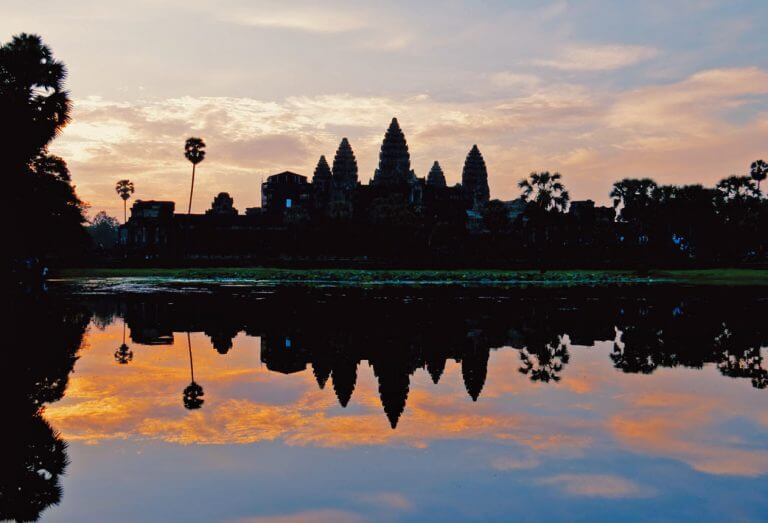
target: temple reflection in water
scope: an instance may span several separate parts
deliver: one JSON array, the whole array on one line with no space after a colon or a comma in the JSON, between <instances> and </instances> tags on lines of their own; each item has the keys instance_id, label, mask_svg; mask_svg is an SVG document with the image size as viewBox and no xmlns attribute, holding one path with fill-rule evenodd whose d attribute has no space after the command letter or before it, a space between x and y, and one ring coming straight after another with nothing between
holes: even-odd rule
<instances>
[{"instance_id":1,"label":"temple reflection in water","mask_svg":"<svg viewBox=\"0 0 768 523\"><path fill-rule=\"evenodd\" d=\"M761 327L768 305L762 300L733 300L733 290L658 288L597 289L543 290L516 290L489 297L479 291L458 293L446 289L415 293L405 290L374 291L359 289L311 291L301 288L286 288L258 295L124 297L119 301L93 302L97 317L107 323L112 316L124 316L133 344L153 347L173 344L176 336L202 331L221 356L235 349L234 340L239 333L260 338L260 360L270 371L288 374L311 370L321 390L329 381L341 407L346 407L353 397L359 365L367 361L378 381L381 402L393 430L406 407L411 375L420 370L426 371L437 385L448 360L458 362L466 391L473 401L480 399L486 379L490 351L504 348L519 351L520 365L518 371L536 382L557 382L564 376L573 346L591 346L600 341L614 344L610 358L616 368L628 373L652 373L656 368L681 366L699 368L708 363L716 364L723 375L749 379L754 387L762 389L768 385L768 375L759 348L768 344L768 329ZM185 404L192 409L202 406L202 391L191 376L193 401L185 393ZM193 348L189 346L190 367L193 363Z\"/></svg>"},{"instance_id":2,"label":"temple reflection in water","mask_svg":"<svg viewBox=\"0 0 768 523\"><path fill-rule=\"evenodd\" d=\"M44 415L46 406L63 398L85 338L107 328L114 333L114 348L88 357L109 358L117 368L110 379L119 379L120 370L142 365L143 360L174 345L185 350L186 383L179 383L179 404L190 410L205 409L211 393L206 394L206 364L212 357L201 352L214 350L213 358L226 358L253 345L241 347L243 336L260 340L260 362L271 372L287 374L311 372L320 390L334 394L340 407L354 406L360 366L367 361L377 382L380 403L393 430L403 418L415 373L424 371L437 386L450 359L459 365L464 388L472 401L480 401L486 384L491 350L518 351L516 371L541 387L567 379L572 357L601 343L612 347L604 356L619 373L649 374L661 367L701 368L710 363L724 376L747 380L755 389L766 389L768 378L761 351L768 344L767 303L758 292L746 288L633 286L623 288L412 289L388 288L315 289L288 287L197 292L112 295L57 294L19 299L13 313L8 347L25 347L8 353L0 380L10 431L0 449L3 465L0 475L0 519L35 520L47 506L57 504L63 495L60 481L69 461L66 442ZM204 333L211 341L206 347L194 333Z\"/></svg>"}]
</instances>

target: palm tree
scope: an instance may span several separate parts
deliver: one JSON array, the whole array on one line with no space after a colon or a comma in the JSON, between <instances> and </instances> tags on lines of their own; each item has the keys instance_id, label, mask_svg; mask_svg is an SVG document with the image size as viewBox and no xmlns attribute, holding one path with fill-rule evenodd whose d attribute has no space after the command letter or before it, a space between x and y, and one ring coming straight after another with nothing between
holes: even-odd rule
<instances>
[{"instance_id":1,"label":"palm tree","mask_svg":"<svg viewBox=\"0 0 768 523\"><path fill-rule=\"evenodd\" d=\"M197 164L203 161L205 157L205 143L201 138L191 137L186 140L184 156L193 164L191 186L188 210L188 214L191 214L191 209L195 177L195 169Z\"/></svg>"},{"instance_id":2,"label":"palm tree","mask_svg":"<svg viewBox=\"0 0 768 523\"><path fill-rule=\"evenodd\" d=\"M124 208L124 224L127 220L127 201L135 191L134 184L130 180L125 179L119 180L116 184L115 189L120 198L123 200Z\"/></svg>"},{"instance_id":3,"label":"palm tree","mask_svg":"<svg viewBox=\"0 0 768 523\"><path fill-rule=\"evenodd\" d=\"M535 204L545 211L554 210L561 212L566 210L570 198L568 193L561 181L562 176L558 173L551 174L549 171L539 172L532 172L527 179L523 179L517 184L522 190L522 198L527 201Z\"/></svg>"},{"instance_id":4,"label":"palm tree","mask_svg":"<svg viewBox=\"0 0 768 523\"><path fill-rule=\"evenodd\" d=\"M729 177L721 180L716 185L716 189L721 199L726 202L735 201L743 202L753 198L758 198L760 194L759 187L755 185L755 178L747 176L739 176L733 175Z\"/></svg>"},{"instance_id":5,"label":"palm tree","mask_svg":"<svg viewBox=\"0 0 768 523\"><path fill-rule=\"evenodd\" d=\"M760 182L766 179L768 175L768 163L767 163L761 159L752 163L750 169L750 175L757 183L758 194L760 191Z\"/></svg>"},{"instance_id":6,"label":"palm tree","mask_svg":"<svg viewBox=\"0 0 768 523\"><path fill-rule=\"evenodd\" d=\"M3 127L12 131L4 135L4 164L19 170L52 141L70 120L71 102L64 85L67 72L63 63L53 58L52 52L37 35L21 33L7 43L0 45L0 112L3 116Z\"/></svg>"},{"instance_id":7,"label":"palm tree","mask_svg":"<svg viewBox=\"0 0 768 523\"><path fill-rule=\"evenodd\" d=\"M187 331L187 335L189 358L190 363L191 383L183 390L183 405L189 410L200 409L204 402L202 397L204 394L203 388L194 381L194 373L190 333Z\"/></svg>"}]
</instances>

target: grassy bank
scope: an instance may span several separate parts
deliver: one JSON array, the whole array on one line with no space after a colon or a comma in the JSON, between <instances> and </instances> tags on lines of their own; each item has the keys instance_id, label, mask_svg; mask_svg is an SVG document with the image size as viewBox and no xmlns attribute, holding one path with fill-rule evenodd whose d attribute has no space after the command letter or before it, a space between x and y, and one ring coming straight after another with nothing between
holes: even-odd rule
<instances>
[{"instance_id":1,"label":"grassy bank","mask_svg":"<svg viewBox=\"0 0 768 523\"><path fill-rule=\"evenodd\" d=\"M623 270L554 270L543 273L536 270L370 270L348 269L285 269L257 268L178 268L174 269L156 268L113 268L69 269L58 272L53 278L71 279L127 278L146 279L217 280L232 280L257 283L348 283L352 285L381 284L592 284L647 283L663 282L702 285L768 285L768 270L752 269L661 270L648 272L644 274Z\"/></svg>"}]
</instances>

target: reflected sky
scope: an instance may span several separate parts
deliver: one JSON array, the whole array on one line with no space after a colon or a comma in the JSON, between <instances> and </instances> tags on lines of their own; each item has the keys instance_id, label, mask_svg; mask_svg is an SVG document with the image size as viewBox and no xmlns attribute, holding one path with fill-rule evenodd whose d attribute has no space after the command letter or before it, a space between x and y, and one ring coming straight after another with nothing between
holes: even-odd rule
<instances>
[{"instance_id":1,"label":"reflected sky","mask_svg":"<svg viewBox=\"0 0 768 523\"><path fill-rule=\"evenodd\" d=\"M43 521L293 521L640 520L763 520L768 514L768 416L760 371L767 329L734 324L734 304L698 294L594 295L573 297L565 289L558 298L525 294L497 299L439 298L441 306L422 298L366 296L354 299L362 321L345 326L334 298L311 296L276 309L269 304L207 297L102 297L84 303L93 313L63 399L47 405L43 416L70 446L61 504L45 511ZM204 390L199 408L186 407L182 393L192 380ZM356 372L351 393L339 361ZM580 311L592 318L595 330L578 324ZM244 304L271 312L253 318ZM757 317L766 306L762 300L749 304ZM373 324L390 324L379 333L370 333ZM457 325L471 310L477 315ZM194 363L194 381L190 375L190 353ZM644 365L626 366L633 357ZM542 369L556 370L542 380Z\"/></svg>"}]
</instances>

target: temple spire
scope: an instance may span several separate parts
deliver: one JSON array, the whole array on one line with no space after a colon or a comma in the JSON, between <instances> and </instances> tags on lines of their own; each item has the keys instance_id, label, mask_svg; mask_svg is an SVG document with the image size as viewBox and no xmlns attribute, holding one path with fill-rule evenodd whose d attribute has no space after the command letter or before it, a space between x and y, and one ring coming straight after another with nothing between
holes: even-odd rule
<instances>
[{"instance_id":1,"label":"temple spire","mask_svg":"<svg viewBox=\"0 0 768 523\"><path fill-rule=\"evenodd\" d=\"M379 158L379 165L375 172L372 182L373 185L405 185L412 179L412 173L410 163L410 156L405 137L398 123L397 118L393 118L382 142Z\"/></svg>"},{"instance_id":2,"label":"temple spire","mask_svg":"<svg viewBox=\"0 0 768 523\"><path fill-rule=\"evenodd\" d=\"M462 174L462 186L469 201L474 209L482 209L488 202L490 198L486 165L477 145L473 145L466 158Z\"/></svg>"},{"instance_id":3,"label":"temple spire","mask_svg":"<svg viewBox=\"0 0 768 523\"><path fill-rule=\"evenodd\" d=\"M438 161L434 161L433 165L428 174L426 182L428 186L442 187L446 187L446 180L442 169Z\"/></svg>"},{"instance_id":4,"label":"temple spire","mask_svg":"<svg viewBox=\"0 0 768 523\"><path fill-rule=\"evenodd\" d=\"M314 172L312 182L314 184L319 182L323 183L330 180L332 176L331 170L329 165L324 155L321 155Z\"/></svg>"},{"instance_id":5,"label":"temple spire","mask_svg":"<svg viewBox=\"0 0 768 523\"><path fill-rule=\"evenodd\" d=\"M358 181L358 168L355 156L348 139L345 137L341 141L334 158L333 164L332 175L334 184L337 188L350 190L356 186Z\"/></svg>"}]
</instances>

